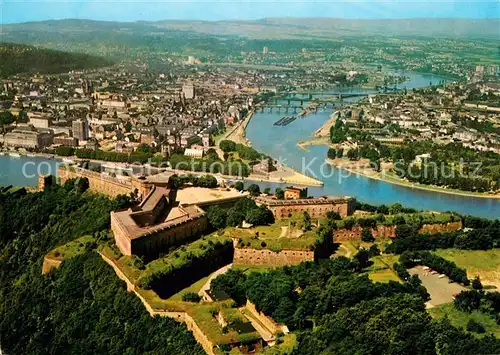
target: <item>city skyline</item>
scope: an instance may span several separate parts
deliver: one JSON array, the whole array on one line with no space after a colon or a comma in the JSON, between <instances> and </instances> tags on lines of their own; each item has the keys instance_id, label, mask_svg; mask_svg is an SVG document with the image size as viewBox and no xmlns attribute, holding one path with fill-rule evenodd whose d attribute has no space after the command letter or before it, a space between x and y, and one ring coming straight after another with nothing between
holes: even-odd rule
<instances>
[{"instance_id":1,"label":"city skyline","mask_svg":"<svg viewBox=\"0 0 500 355\"><path fill-rule=\"evenodd\" d=\"M213 21L236 20L256 20L268 17L323 18L367 19L441 18L500 18L500 3L491 1L478 2L464 1L432 1L420 2L401 0L395 2L381 1L363 1L359 0L318 2L308 1L260 1L256 2L244 1L141 1L126 1L122 2L110 1L100 2L93 0L70 1L64 2L55 0L23 1L4 1L1 7L1 24L64 19L86 19L130 22L135 21L188 20Z\"/></svg>"}]
</instances>

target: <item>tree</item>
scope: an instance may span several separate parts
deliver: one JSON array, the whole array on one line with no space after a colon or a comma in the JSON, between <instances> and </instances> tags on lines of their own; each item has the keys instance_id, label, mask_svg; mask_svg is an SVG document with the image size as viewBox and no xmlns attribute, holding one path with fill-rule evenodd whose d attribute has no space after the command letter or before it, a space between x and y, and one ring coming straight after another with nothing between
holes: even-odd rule
<instances>
[{"instance_id":1,"label":"tree","mask_svg":"<svg viewBox=\"0 0 500 355\"><path fill-rule=\"evenodd\" d=\"M337 157L337 153L335 149L333 148L329 148L327 153L327 157L330 159L335 159Z\"/></svg>"},{"instance_id":2,"label":"tree","mask_svg":"<svg viewBox=\"0 0 500 355\"><path fill-rule=\"evenodd\" d=\"M334 211L331 211L327 212L327 218L330 220L340 220L342 219L339 213Z\"/></svg>"},{"instance_id":3,"label":"tree","mask_svg":"<svg viewBox=\"0 0 500 355\"><path fill-rule=\"evenodd\" d=\"M0 112L0 125L8 125L14 122L15 120L15 118L10 111L4 111Z\"/></svg>"},{"instance_id":4,"label":"tree","mask_svg":"<svg viewBox=\"0 0 500 355\"><path fill-rule=\"evenodd\" d=\"M132 126L131 122L127 121L129 122L126 122L124 126L126 134L127 133L129 133L131 131L132 127Z\"/></svg>"},{"instance_id":5,"label":"tree","mask_svg":"<svg viewBox=\"0 0 500 355\"><path fill-rule=\"evenodd\" d=\"M20 123L27 123L29 120L29 118L26 110L23 109L19 114L17 118L17 122Z\"/></svg>"},{"instance_id":6,"label":"tree","mask_svg":"<svg viewBox=\"0 0 500 355\"><path fill-rule=\"evenodd\" d=\"M359 158L359 151L356 147L355 149L351 149L347 152L347 156L349 160L358 160Z\"/></svg>"},{"instance_id":7,"label":"tree","mask_svg":"<svg viewBox=\"0 0 500 355\"><path fill-rule=\"evenodd\" d=\"M247 299L246 294L246 283L247 277L242 270L229 269L226 273L220 275L213 279L210 285L210 289L213 293L217 293L223 291L228 295L235 301L238 306L243 306L246 302Z\"/></svg>"},{"instance_id":8,"label":"tree","mask_svg":"<svg viewBox=\"0 0 500 355\"><path fill-rule=\"evenodd\" d=\"M233 207L228 211L227 216L227 225L233 227L240 226L246 216L244 212L237 209Z\"/></svg>"},{"instance_id":9,"label":"tree","mask_svg":"<svg viewBox=\"0 0 500 355\"><path fill-rule=\"evenodd\" d=\"M207 213L207 217L210 224L213 228L218 230L221 229L225 228L227 224L228 215L226 211L219 206L217 205L209 208Z\"/></svg>"},{"instance_id":10,"label":"tree","mask_svg":"<svg viewBox=\"0 0 500 355\"><path fill-rule=\"evenodd\" d=\"M354 256L354 261L356 262L358 271L359 270L361 270L370 266L374 263L369 260L370 258L370 254L369 250L361 249Z\"/></svg>"},{"instance_id":11,"label":"tree","mask_svg":"<svg viewBox=\"0 0 500 355\"><path fill-rule=\"evenodd\" d=\"M249 192L251 196L256 196L260 195L260 189L259 185L255 184L252 184L247 187L247 191Z\"/></svg>"},{"instance_id":12,"label":"tree","mask_svg":"<svg viewBox=\"0 0 500 355\"><path fill-rule=\"evenodd\" d=\"M139 146L136 150L136 152L141 153L148 154L152 154L152 148L148 145L144 143L143 143L139 145Z\"/></svg>"},{"instance_id":13,"label":"tree","mask_svg":"<svg viewBox=\"0 0 500 355\"><path fill-rule=\"evenodd\" d=\"M204 175L198 178L197 182L197 186L209 188L214 188L218 186L218 182L216 178L212 175L207 175Z\"/></svg>"},{"instance_id":14,"label":"tree","mask_svg":"<svg viewBox=\"0 0 500 355\"><path fill-rule=\"evenodd\" d=\"M222 140L219 144L220 149L224 152L227 153L232 152L236 150L236 143L230 140Z\"/></svg>"},{"instance_id":15,"label":"tree","mask_svg":"<svg viewBox=\"0 0 500 355\"><path fill-rule=\"evenodd\" d=\"M248 223L255 225L264 225L269 224L274 222L274 217L272 213L268 208L264 206L260 206L260 207L252 209L249 210L246 214L245 221Z\"/></svg>"},{"instance_id":16,"label":"tree","mask_svg":"<svg viewBox=\"0 0 500 355\"><path fill-rule=\"evenodd\" d=\"M74 148L65 146L59 146L61 147L57 147L55 151L57 155L62 156L73 156L74 154Z\"/></svg>"},{"instance_id":17,"label":"tree","mask_svg":"<svg viewBox=\"0 0 500 355\"><path fill-rule=\"evenodd\" d=\"M389 214L394 215L394 214L398 214L402 212L402 208L403 208L401 204L399 203L395 203L389 206Z\"/></svg>"},{"instance_id":18,"label":"tree","mask_svg":"<svg viewBox=\"0 0 500 355\"><path fill-rule=\"evenodd\" d=\"M486 332L486 331L483 325L471 318L471 319L468 320L466 327L467 331L478 333L480 333L481 334Z\"/></svg>"},{"instance_id":19,"label":"tree","mask_svg":"<svg viewBox=\"0 0 500 355\"><path fill-rule=\"evenodd\" d=\"M271 193L271 188L267 187L268 188L265 188L263 192L265 193L263 194L270 195Z\"/></svg>"},{"instance_id":20,"label":"tree","mask_svg":"<svg viewBox=\"0 0 500 355\"><path fill-rule=\"evenodd\" d=\"M346 134L348 130L345 128L343 123L341 120L337 119L335 123L330 129L330 136L331 142L335 144L343 142L346 138Z\"/></svg>"},{"instance_id":21,"label":"tree","mask_svg":"<svg viewBox=\"0 0 500 355\"><path fill-rule=\"evenodd\" d=\"M275 194L276 198L281 200L284 199L284 192L281 188L277 187L275 190Z\"/></svg>"},{"instance_id":22,"label":"tree","mask_svg":"<svg viewBox=\"0 0 500 355\"><path fill-rule=\"evenodd\" d=\"M476 276L473 280L471 285L474 290L479 290L483 289L483 286L480 280L479 276Z\"/></svg>"},{"instance_id":23,"label":"tree","mask_svg":"<svg viewBox=\"0 0 500 355\"><path fill-rule=\"evenodd\" d=\"M244 189L244 184L242 183L244 182L238 181L233 184L235 185L233 185L236 190L241 191Z\"/></svg>"},{"instance_id":24,"label":"tree","mask_svg":"<svg viewBox=\"0 0 500 355\"><path fill-rule=\"evenodd\" d=\"M363 228L361 232L361 240L365 242L372 242L376 239L373 236L371 229L372 228Z\"/></svg>"},{"instance_id":25,"label":"tree","mask_svg":"<svg viewBox=\"0 0 500 355\"><path fill-rule=\"evenodd\" d=\"M184 294L183 293L182 299L183 301L188 302L199 303L201 300L201 298L197 293L193 292L188 292Z\"/></svg>"},{"instance_id":26,"label":"tree","mask_svg":"<svg viewBox=\"0 0 500 355\"><path fill-rule=\"evenodd\" d=\"M312 225L311 218L308 212L306 211L304 211L303 216L302 226L302 230L305 232L310 230L312 229Z\"/></svg>"},{"instance_id":27,"label":"tree","mask_svg":"<svg viewBox=\"0 0 500 355\"><path fill-rule=\"evenodd\" d=\"M337 148L336 154L336 158L342 158L344 153L344 149L343 148L339 148L338 150Z\"/></svg>"},{"instance_id":28,"label":"tree","mask_svg":"<svg viewBox=\"0 0 500 355\"><path fill-rule=\"evenodd\" d=\"M383 205L379 205L376 210L377 213L380 213L385 215L389 213L389 209L386 205L382 204Z\"/></svg>"}]
</instances>

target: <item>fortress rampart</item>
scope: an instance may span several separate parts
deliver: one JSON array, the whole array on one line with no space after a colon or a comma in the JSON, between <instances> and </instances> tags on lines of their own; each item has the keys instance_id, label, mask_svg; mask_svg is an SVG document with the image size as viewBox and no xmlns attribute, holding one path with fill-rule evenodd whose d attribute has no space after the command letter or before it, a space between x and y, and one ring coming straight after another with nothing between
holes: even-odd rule
<instances>
[{"instance_id":1,"label":"fortress rampart","mask_svg":"<svg viewBox=\"0 0 500 355\"><path fill-rule=\"evenodd\" d=\"M89 182L89 189L94 192L104 194L113 198L119 195L129 195L132 193L136 192L141 196L146 196L149 192L152 186L151 184L131 177L119 179L104 175L100 173L76 167L68 167L60 166L58 169L58 174L61 184L63 184L70 179L87 178Z\"/></svg>"},{"instance_id":2,"label":"fortress rampart","mask_svg":"<svg viewBox=\"0 0 500 355\"><path fill-rule=\"evenodd\" d=\"M286 218L297 212L302 213L307 212L313 219L318 218L326 217L329 212L337 212L343 217L351 215L355 209L355 199L348 197L322 197L302 199L281 200L259 197L255 198L256 202L267 206L273 213L276 219L281 219Z\"/></svg>"},{"instance_id":3,"label":"fortress rampart","mask_svg":"<svg viewBox=\"0 0 500 355\"><path fill-rule=\"evenodd\" d=\"M462 221L454 221L456 222L424 224L418 232L423 234L424 233L435 234L445 232L449 232L458 230L462 228ZM363 229L361 226L355 226L350 229L342 228L334 230L334 241L336 242L353 240L357 240L361 238L361 233ZM383 226L385 225L381 225L371 229L374 238L394 238L396 235L396 226L394 225Z\"/></svg>"},{"instance_id":4,"label":"fortress rampart","mask_svg":"<svg viewBox=\"0 0 500 355\"><path fill-rule=\"evenodd\" d=\"M239 248L235 247L233 263L235 264L248 265L257 265L272 266L276 267L290 265L296 265L306 261L314 261L314 251L294 250L283 250L279 252L264 249L260 250L248 248Z\"/></svg>"}]
</instances>

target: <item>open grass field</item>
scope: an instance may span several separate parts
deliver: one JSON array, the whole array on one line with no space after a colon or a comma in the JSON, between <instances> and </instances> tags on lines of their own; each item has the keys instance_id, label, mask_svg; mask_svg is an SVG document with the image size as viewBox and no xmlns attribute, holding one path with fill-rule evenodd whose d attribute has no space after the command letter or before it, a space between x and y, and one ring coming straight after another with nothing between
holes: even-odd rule
<instances>
[{"instance_id":1,"label":"open grass field","mask_svg":"<svg viewBox=\"0 0 500 355\"><path fill-rule=\"evenodd\" d=\"M394 281L399 282L401 281L395 272L392 267L394 263L398 261L399 257L398 255L388 254L381 254L371 259L373 265L366 269L369 278L375 282L385 282ZM374 243L368 243L360 241L346 241L340 243L335 255L338 256L343 256L351 258L357 253L359 248L368 248ZM378 240L375 244L381 249L383 250L383 245L388 241L382 240Z\"/></svg>"},{"instance_id":2,"label":"open grass field","mask_svg":"<svg viewBox=\"0 0 500 355\"><path fill-rule=\"evenodd\" d=\"M260 265L253 265L233 264L232 269L235 270L239 270L243 271L247 275L253 272L258 272L262 273L272 269L274 268L272 267Z\"/></svg>"},{"instance_id":3,"label":"open grass field","mask_svg":"<svg viewBox=\"0 0 500 355\"><path fill-rule=\"evenodd\" d=\"M67 258L73 257L83 253L88 250L89 250L86 246L95 242L95 239L91 236L83 236L68 243L61 246L55 248L47 254L47 257L57 260L63 260Z\"/></svg>"},{"instance_id":4,"label":"open grass field","mask_svg":"<svg viewBox=\"0 0 500 355\"><path fill-rule=\"evenodd\" d=\"M466 269L469 278L473 278L478 275L481 278L483 285L497 286L496 288L500 289L500 249L494 249L483 251L448 249L436 250L436 254L448 260L455 262L458 266Z\"/></svg>"},{"instance_id":5,"label":"open grass field","mask_svg":"<svg viewBox=\"0 0 500 355\"><path fill-rule=\"evenodd\" d=\"M473 319L482 325L483 325L486 330L486 334L471 333L481 337L487 334L492 334L496 336L496 337L500 337L500 326L496 324L492 317L486 314L476 311L469 313L463 312L458 310L454 307L452 303L447 303L433 308L427 309L433 318L441 318L447 316L452 324L456 327L461 327L465 329L469 319Z\"/></svg>"},{"instance_id":6,"label":"open grass field","mask_svg":"<svg viewBox=\"0 0 500 355\"><path fill-rule=\"evenodd\" d=\"M305 250L311 250L316 242L316 234L314 230L302 232L302 217L294 215L291 218L277 221L271 225L265 226L258 226L245 229L241 228L227 228L224 233L225 237L237 238L241 240L237 247L244 247L256 249L266 249L278 252L284 249Z\"/></svg>"},{"instance_id":7,"label":"open grass field","mask_svg":"<svg viewBox=\"0 0 500 355\"><path fill-rule=\"evenodd\" d=\"M401 281L395 272L392 267L395 262L398 261L399 257L398 255L388 254L382 254L371 259L375 263L367 269L369 278L373 281L378 282L385 282L394 281L399 282Z\"/></svg>"}]
</instances>

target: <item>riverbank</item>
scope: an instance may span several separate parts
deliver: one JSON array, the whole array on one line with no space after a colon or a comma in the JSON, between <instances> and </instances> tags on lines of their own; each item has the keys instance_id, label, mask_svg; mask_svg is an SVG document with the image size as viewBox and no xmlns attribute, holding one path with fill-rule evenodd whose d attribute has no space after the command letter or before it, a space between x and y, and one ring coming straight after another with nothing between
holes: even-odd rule
<instances>
[{"instance_id":1,"label":"riverbank","mask_svg":"<svg viewBox=\"0 0 500 355\"><path fill-rule=\"evenodd\" d=\"M476 197L490 199L500 199L500 194L493 194L470 192L435 186L424 185L403 180L394 176L391 176L390 173L385 172L379 173L368 167L363 163L359 167L355 168L350 165L344 165L327 158L325 161L329 164L335 167L357 175L384 182L420 190L443 193L453 195L457 195L469 197Z\"/></svg>"},{"instance_id":2,"label":"riverbank","mask_svg":"<svg viewBox=\"0 0 500 355\"><path fill-rule=\"evenodd\" d=\"M282 165L277 165L277 171L271 172L265 175L257 174L252 174L244 179L254 181L263 182L280 183L293 184L305 186L323 186L323 182L300 173L289 167ZM254 112L250 111L243 121L242 121L226 135L224 139L227 139L251 147L251 142L246 136L245 130L253 116Z\"/></svg>"},{"instance_id":3,"label":"riverbank","mask_svg":"<svg viewBox=\"0 0 500 355\"><path fill-rule=\"evenodd\" d=\"M328 137L317 137L310 140L305 141L301 141L297 143L297 146L306 151L310 151L305 147L312 146L330 146L330 138Z\"/></svg>"},{"instance_id":4,"label":"riverbank","mask_svg":"<svg viewBox=\"0 0 500 355\"><path fill-rule=\"evenodd\" d=\"M239 122L229 131L224 135L223 140L230 140L243 145L251 147L251 142L246 138L245 134L245 130L252 117L254 113L253 111L249 111L247 115L243 120Z\"/></svg>"},{"instance_id":5,"label":"riverbank","mask_svg":"<svg viewBox=\"0 0 500 355\"><path fill-rule=\"evenodd\" d=\"M306 186L315 186L320 187L325 184L321 181L300 173L291 168L281 165L283 166L278 167L278 170L267 174L268 175L252 174L245 179L253 181L264 182L281 183L297 185Z\"/></svg>"},{"instance_id":6,"label":"riverbank","mask_svg":"<svg viewBox=\"0 0 500 355\"><path fill-rule=\"evenodd\" d=\"M318 129L314 132L314 137L330 137L330 129L334 124L336 120L338 115L338 111L334 111L330 116L330 118Z\"/></svg>"},{"instance_id":7,"label":"riverbank","mask_svg":"<svg viewBox=\"0 0 500 355\"><path fill-rule=\"evenodd\" d=\"M196 172L188 170L177 170L166 167L159 168L146 164L141 165L118 163L92 159L80 159L76 157L65 157L42 153L31 153L27 155L23 153L18 155L2 154L0 157L4 156L19 164L19 174L12 178L1 183L0 186L18 185L24 185L30 187L35 186L38 182L38 170L40 170L45 174L53 175L57 174L57 165L65 162L70 163L84 160L110 167L115 166L117 170L122 170L126 168L133 168L132 174L152 176L163 173L204 175L207 172ZM278 170L265 175L257 174L251 174L245 177L217 174L212 174L221 180L230 181L238 180L249 181L299 185L306 186L323 186L323 182L299 173L292 169L283 165L279 165ZM47 166L42 170L37 168L30 162L30 158L42 159L41 163L47 162L51 161L51 166ZM1 170L8 171L13 171L7 167L3 167L0 171L0 179L2 174ZM30 176L23 176L24 173L29 173ZM19 184L20 178L23 182ZM29 166L25 164L29 162Z\"/></svg>"}]
</instances>

